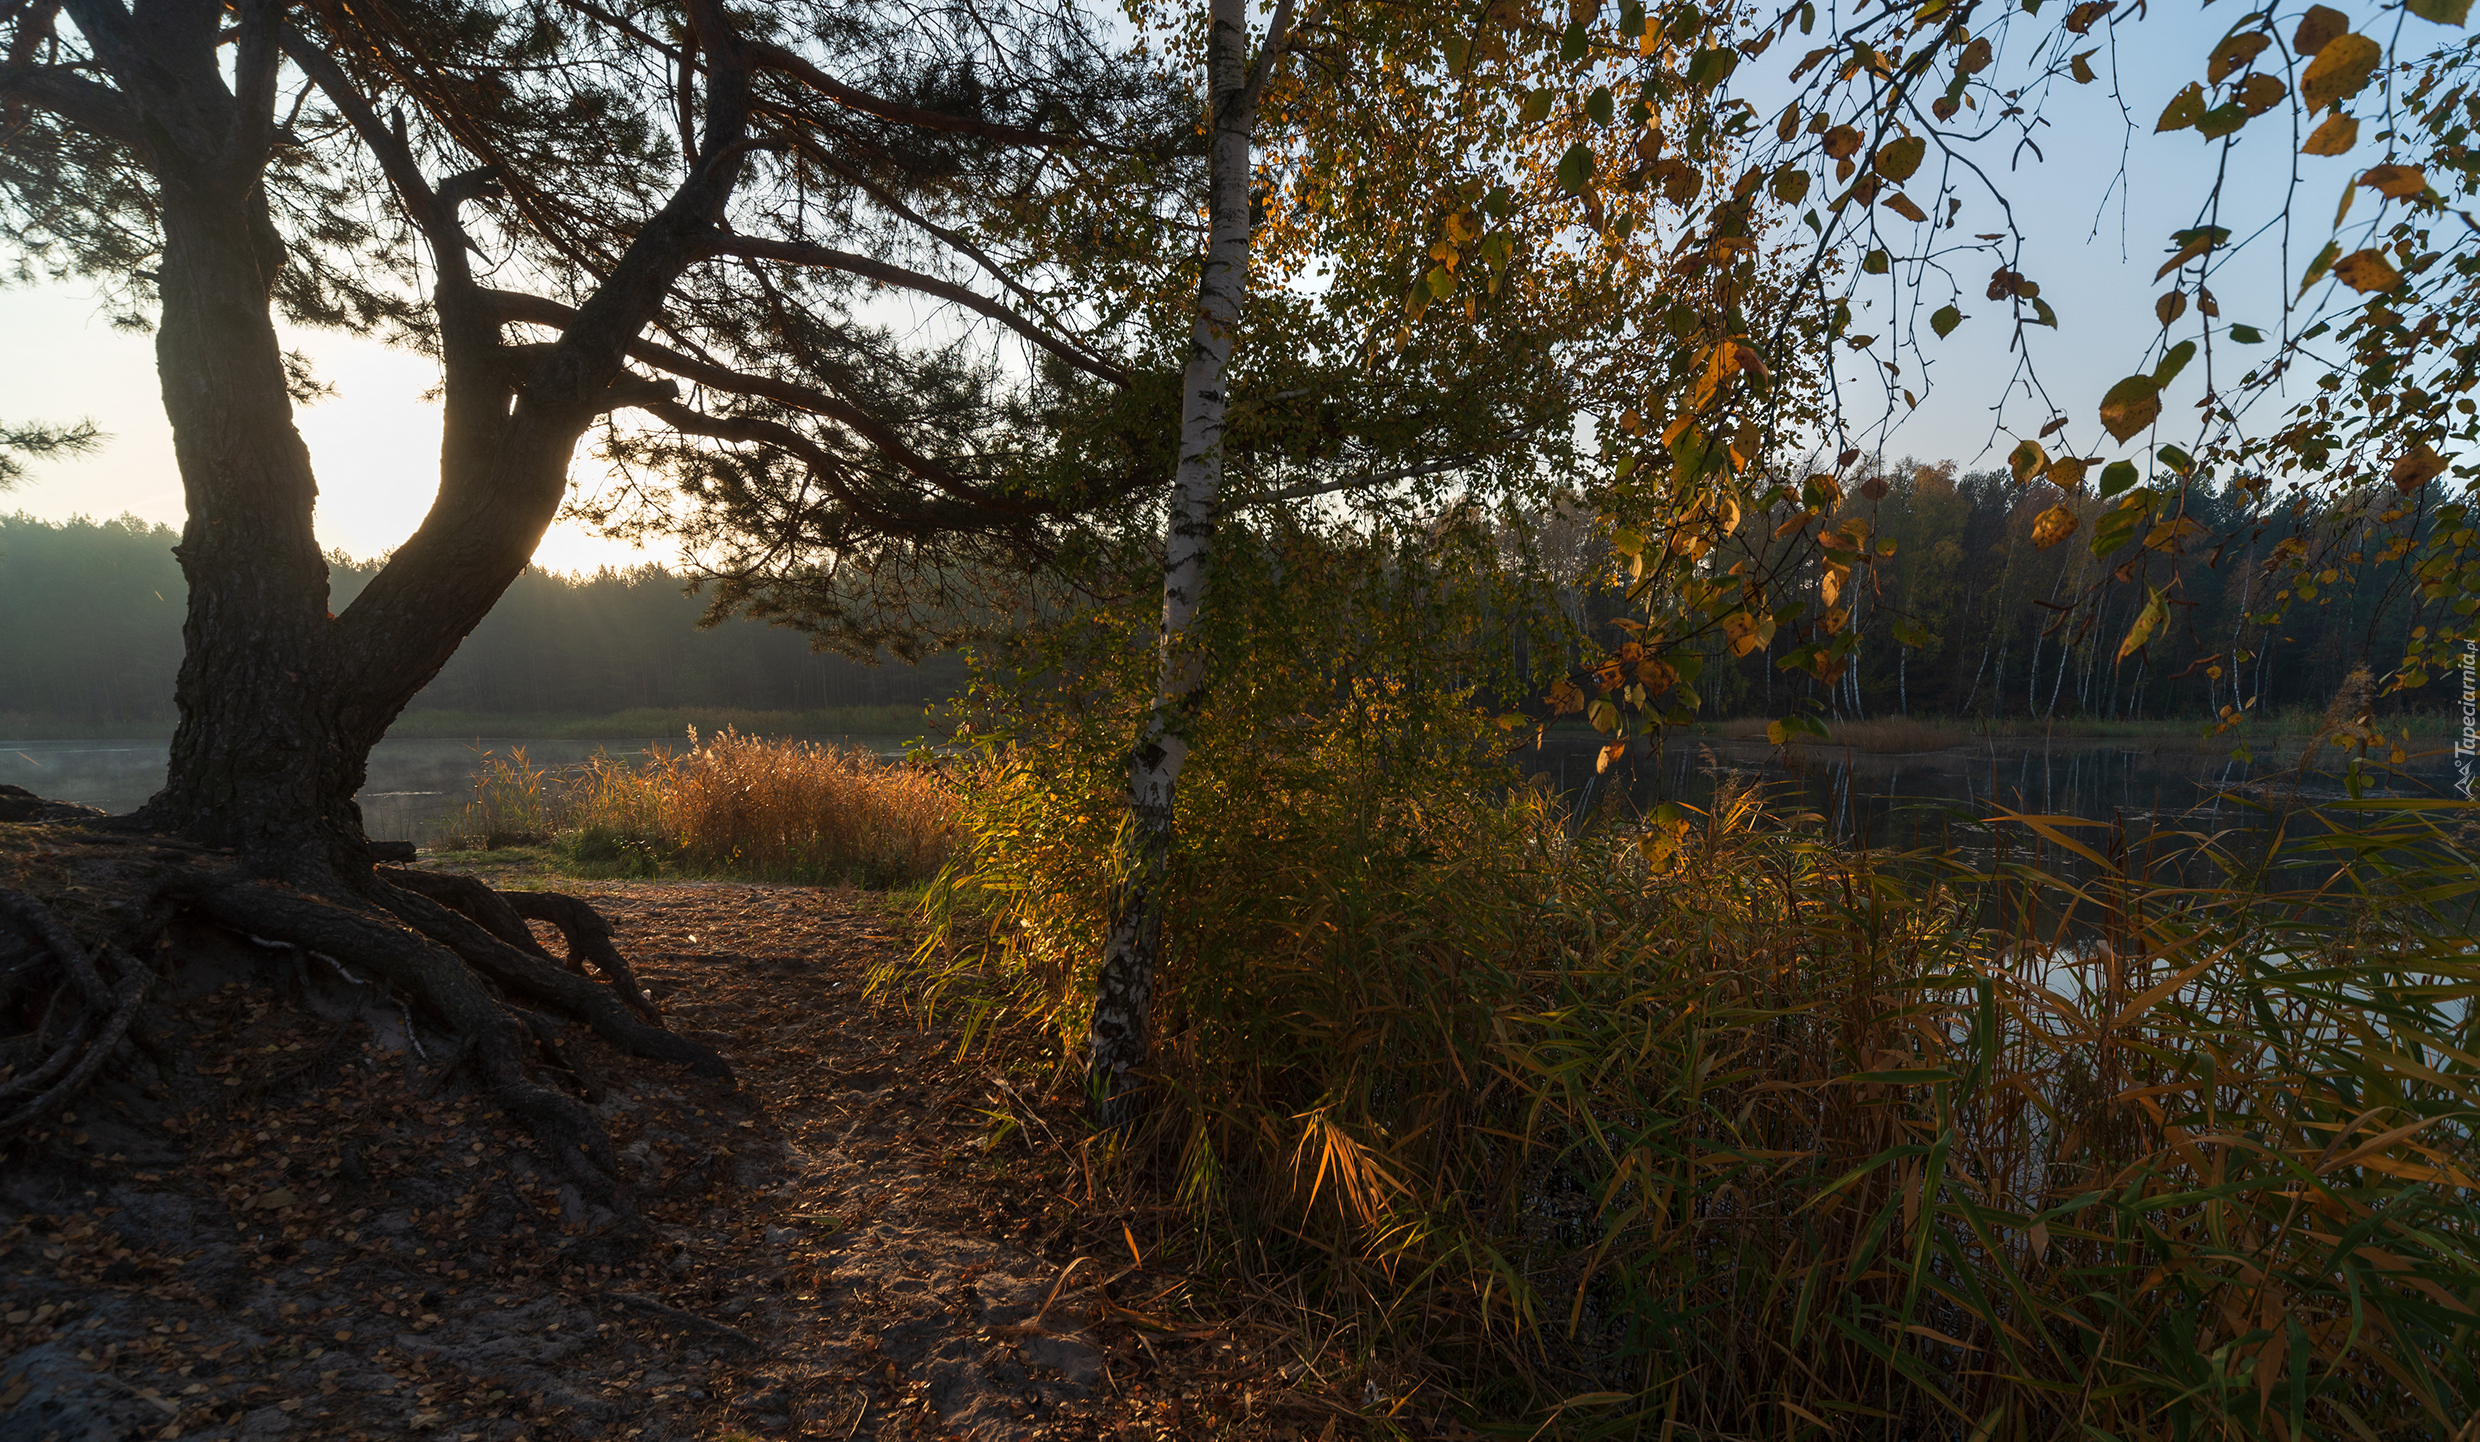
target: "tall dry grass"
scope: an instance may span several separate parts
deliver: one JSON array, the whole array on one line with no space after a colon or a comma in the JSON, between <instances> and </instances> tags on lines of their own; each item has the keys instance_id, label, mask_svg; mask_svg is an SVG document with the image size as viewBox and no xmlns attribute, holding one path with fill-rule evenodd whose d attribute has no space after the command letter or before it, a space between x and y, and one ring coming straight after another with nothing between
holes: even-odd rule
<instances>
[{"instance_id":1,"label":"tall dry grass","mask_svg":"<svg viewBox=\"0 0 2480 1442\"><path fill-rule=\"evenodd\" d=\"M2472 1322L2480 1319L2480 1065L2472 911L2480 879L2465 807L2360 808L2328 825L2296 816L2273 860L2194 837L2192 861L2221 868L2210 887L2155 880L2101 832L2058 817L2002 821L2012 852L1996 870L1838 850L1752 792L1579 837L1545 796L1472 786L1469 746L1439 714L1408 728L1367 692L1318 723L1191 760L1147 1124L1118 1143L1123 1178L1187 1219L1194 1257L1240 1284L1285 1278L1395 1370L1375 1413L1417 1386L1542 1437L2367 1439L2452 1436L2480 1406ZM1019 744L973 786L965 851L929 894L937 935L878 983L967 1018L968 1044L1046 1048L1072 1090L1111 878L1108 762Z\"/></svg>"},{"instance_id":2,"label":"tall dry grass","mask_svg":"<svg viewBox=\"0 0 2480 1442\"><path fill-rule=\"evenodd\" d=\"M635 764L603 754L577 766L549 770L530 766L522 749L491 759L477 772L475 797L451 825L446 845L488 847L527 841L550 841L579 866L642 875L681 872L811 884L907 885L933 877L951 858L957 802L954 790L920 768L889 762L863 750L809 742L749 738L727 728L701 741L693 730L687 748Z\"/></svg>"}]
</instances>

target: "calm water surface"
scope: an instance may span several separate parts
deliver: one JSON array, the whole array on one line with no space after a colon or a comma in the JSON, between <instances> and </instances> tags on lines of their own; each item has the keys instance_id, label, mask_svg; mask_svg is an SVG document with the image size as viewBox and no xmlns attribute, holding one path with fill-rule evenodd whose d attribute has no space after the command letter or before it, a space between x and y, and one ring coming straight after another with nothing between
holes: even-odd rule
<instances>
[{"instance_id":1,"label":"calm water surface","mask_svg":"<svg viewBox=\"0 0 2480 1442\"><path fill-rule=\"evenodd\" d=\"M2123 823L2133 833L2254 828L2265 814L2245 801L2246 785L2293 768L2154 741L1994 739L1927 752L1883 755L1808 745L1788 752L1761 743L1675 736L1662 749L1628 757L1596 781L1596 741L1588 735L1554 735L1519 757L1525 768L1574 798L1641 810L1671 800L1702 806L1725 780L1761 782L1776 807L1817 813L1832 836L1881 845L1954 844L1969 852L1986 833L1956 834L1957 822L2003 809ZM484 738L477 740L388 740L376 747L360 802L372 837L430 842L470 795L478 769L521 749L536 767L566 766L603 754L626 760L680 747L678 738L611 740ZM162 783L169 745L161 740L0 740L0 780L52 797L124 812L137 807ZM2449 756L2419 758L2381 794L2450 796L2453 771ZM810 738L900 756L906 737L836 735ZM2310 778L2301 793L2309 801L2345 798L2331 779Z\"/></svg>"}]
</instances>

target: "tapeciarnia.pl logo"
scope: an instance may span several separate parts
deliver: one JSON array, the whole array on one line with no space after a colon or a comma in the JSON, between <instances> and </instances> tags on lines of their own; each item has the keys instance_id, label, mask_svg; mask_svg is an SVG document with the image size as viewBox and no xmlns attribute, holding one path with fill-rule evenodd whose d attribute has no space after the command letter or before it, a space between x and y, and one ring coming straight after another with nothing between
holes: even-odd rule
<instances>
[{"instance_id":1,"label":"tapeciarnia.pl logo","mask_svg":"<svg viewBox=\"0 0 2480 1442\"><path fill-rule=\"evenodd\" d=\"M2480 760L2480 746L2475 739L2476 712L2480 712L2480 642L2467 640L2463 643L2461 668L2462 688L2460 723L2455 752L2460 790L2467 801L2475 799L2475 763Z\"/></svg>"}]
</instances>

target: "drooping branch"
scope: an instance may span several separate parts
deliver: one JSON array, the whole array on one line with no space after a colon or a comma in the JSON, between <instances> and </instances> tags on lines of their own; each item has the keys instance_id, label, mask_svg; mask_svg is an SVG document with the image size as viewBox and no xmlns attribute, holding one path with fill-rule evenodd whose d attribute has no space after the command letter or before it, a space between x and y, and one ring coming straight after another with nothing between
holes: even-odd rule
<instances>
[{"instance_id":1,"label":"drooping branch","mask_svg":"<svg viewBox=\"0 0 2480 1442\"><path fill-rule=\"evenodd\" d=\"M917 452L882 421L849 402L816 388L778 378L736 371L640 338L626 342L626 356L716 391L766 399L837 422L863 438L897 464L945 491L970 490L947 468ZM579 313L555 301L517 292L489 290L482 293L502 319L564 329L577 323Z\"/></svg>"},{"instance_id":2,"label":"drooping branch","mask_svg":"<svg viewBox=\"0 0 2480 1442\"><path fill-rule=\"evenodd\" d=\"M849 109L913 128L968 135L1005 144L1057 148L1122 149L1087 137L1000 124L923 108L872 95L837 81L803 57L773 44L758 44L751 47L757 66L785 77Z\"/></svg>"},{"instance_id":3,"label":"drooping branch","mask_svg":"<svg viewBox=\"0 0 2480 1442\"><path fill-rule=\"evenodd\" d=\"M1038 321L954 282L862 255L813 244L726 234L708 242L713 255L832 269L950 301L999 322L1075 367L1115 385L1126 385L1130 378L1126 369L1096 356L1046 328Z\"/></svg>"},{"instance_id":4,"label":"drooping branch","mask_svg":"<svg viewBox=\"0 0 2480 1442\"><path fill-rule=\"evenodd\" d=\"M79 129L116 141L139 154L145 154L144 136L134 108L115 89L85 78L64 66L24 67L0 67L0 108L24 104L50 112Z\"/></svg>"}]
</instances>

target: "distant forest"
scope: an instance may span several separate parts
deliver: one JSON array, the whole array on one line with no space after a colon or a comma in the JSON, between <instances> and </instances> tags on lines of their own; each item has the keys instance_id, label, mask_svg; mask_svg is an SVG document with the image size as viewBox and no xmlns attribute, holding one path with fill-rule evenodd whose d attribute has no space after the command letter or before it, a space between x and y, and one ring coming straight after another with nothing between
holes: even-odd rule
<instances>
[{"instance_id":1,"label":"distant forest","mask_svg":"<svg viewBox=\"0 0 2480 1442\"><path fill-rule=\"evenodd\" d=\"M518 580L399 723L397 733L456 734L488 718L521 718L536 728L638 712L809 713L822 727L853 730L817 713L876 707L895 728L927 702L953 694L965 680L960 656L873 666L810 651L801 633L742 619L699 631L703 601L684 592L682 579L652 566L575 578L531 569ZM0 736L28 738L105 734L168 734L175 720L173 686L181 655L185 585L172 551L178 532L132 518L56 523L0 515ZM333 602L339 610L376 574L378 563L334 558Z\"/></svg>"},{"instance_id":2,"label":"distant forest","mask_svg":"<svg viewBox=\"0 0 2480 1442\"><path fill-rule=\"evenodd\" d=\"M2116 651L2146 600L2141 587L2108 578L2139 552L2133 539L2100 558L2090 548L2097 518L2113 507L2087 490L2074 498L2041 481L2019 486L2004 471L1957 475L1954 466L1903 462L1880 469L1884 490L1872 499L1857 481L1835 520L1864 520L1871 543L1893 542L1895 554L1856 574L1844 599L1864 644L1839 683L1828 689L1806 673L1783 674L1769 650L1734 659L1713 636L1696 686L1708 716L1780 716L1811 703L1827 718L1946 717L2021 722L2201 719L2252 699L2257 713L2325 709L2353 667L2366 663L2381 680L2398 667L2419 602L2413 570L2421 554L2387 555L2368 515L2278 507L2251 520L2242 496L2227 490L2190 492L2190 515L2207 532L2181 564L2182 583L2151 643L2119 665ZM1564 600L1574 624L1614 645L1626 639L1610 623L1631 614L1606 552L1578 527ZM2294 601L2287 622L2268 633L2243 619L2268 607L2265 561L2286 544L2332 560L2316 580L2324 595ZM1713 562L1768 572L1786 564L1796 540L1776 539L1768 516L1745 521ZM2460 678L2446 674L2413 692L2380 697L2380 713L2439 712L2460 704ZM2031 538L2036 517L2062 503L2079 516L2076 532L2044 549ZM2383 487L2369 507L2426 515L2423 503ZM1926 632L1924 645L1896 641L1898 622Z\"/></svg>"},{"instance_id":3,"label":"distant forest","mask_svg":"<svg viewBox=\"0 0 2480 1442\"><path fill-rule=\"evenodd\" d=\"M1715 641L1697 685L1708 717L1776 716L1812 702L1829 717L1867 719L1899 715L2016 721L2202 718L2249 697L2263 710L2322 709L2358 663L2388 674L2416 617L2409 561L2355 552L2347 516L2284 513L2249 531L2231 493L2197 495L2198 520L2227 544L2206 544L2185 563L2183 596L2150 646L2120 665L2114 654L2144 598L2134 585L2102 585L2098 612L2066 609L2126 556L2094 557L2086 543L2105 501L2067 498L2047 484L1906 463L1885 468L1883 494L1844 504L1896 553L1856 579L1848 605L1865 642L1855 664L1829 692L1806 674L1783 675L1764 651L1733 659ZM700 631L703 605L676 576L652 566L575 578L536 570L523 575L396 727L396 735L481 734L498 717L530 734L624 734L592 727L599 718L625 718L637 736L673 731L684 714L768 713L776 729L909 730L925 704L961 691L967 671L960 655L872 666L809 650L803 634L740 618ZM0 516L0 737L169 734L184 595L171 529L137 520L47 522ZM1626 638L1610 622L1630 614L1615 559L1584 517L1566 519L1560 603L1578 628L1614 644ZM2242 614L2264 606L2262 563L2275 547L2305 541L2336 557L2321 603L2302 602L2272 635L2253 634ZM2063 500L2085 518L2075 535L2046 549L2030 539L2035 517ZM1771 526L1751 521L1716 558L1772 566ZM2438 711L2459 703L2458 678L2446 676L2382 709ZM333 585L339 610L374 576L379 563L336 558ZM1897 643L1897 622L1918 625L1926 644ZM871 719L826 714L878 707Z\"/></svg>"}]
</instances>

